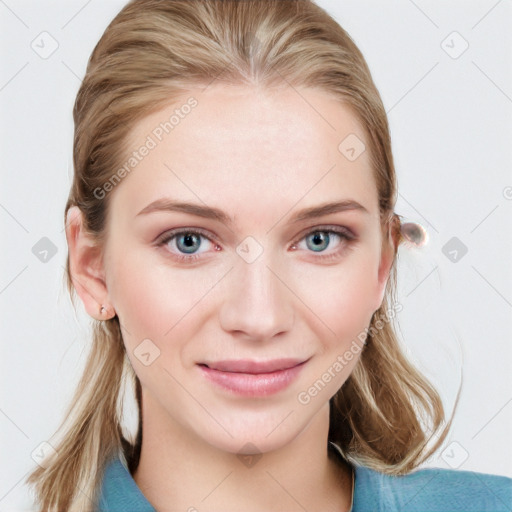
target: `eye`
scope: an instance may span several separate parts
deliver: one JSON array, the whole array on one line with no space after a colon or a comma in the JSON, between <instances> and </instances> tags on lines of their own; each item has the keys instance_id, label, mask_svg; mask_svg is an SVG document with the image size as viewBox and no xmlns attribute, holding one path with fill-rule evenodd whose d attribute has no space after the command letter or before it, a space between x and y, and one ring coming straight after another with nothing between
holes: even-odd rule
<instances>
[{"instance_id":1,"label":"eye","mask_svg":"<svg viewBox=\"0 0 512 512\"><path fill-rule=\"evenodd\" d=\"M156 244L159 246L167 246L166 248L173 256L179 260L193 260L198 258L201 253L206 252L210 249L209 244L214 244L213 240L201 230L195 229L180 229L167 232L157 239ZM220 250L219 246L215 244L215 250ZM207 241L206 245L203 240ZM199 249L205 249L202 251Z\"/></svg>"},{"instance_id":2,"label":"eye","mask_svg":"<svg viewBox=\"0 0 512 512\"><path fill-rule=\"evenodd\" d=\"M169 231L160 236L154 243L159 247L163 247L175 260L189 262L200 258L202 254L213 250L220 252L221 248L207 232L197 228L183 228ZM356 237L349 229L339 226L321 226L309 232L291 245L291 250L304 249L301 241L305 241L305 250L317 254L314 259L331 259L338 258L347 247ZM334 245L334 250L327 253L326 249Z\"/></svg>"},{"instance_id":3,"label":"eye","mask_svg":"<svg viewBox=\"0 0 512 512\"><path fill-rule=\"evenodd\" d=\"M331 259L340 256L340 254L355 237L348 229L338 226L331 226L327 227L319 227L309 232L302 238L293 244L292 249L305 248L301 243L304 239L306 250L317 254L325 252L327 248L334 245L334 250L325 254L320 254L319 259L327 258Z\"/></svg>"}]
</instances>

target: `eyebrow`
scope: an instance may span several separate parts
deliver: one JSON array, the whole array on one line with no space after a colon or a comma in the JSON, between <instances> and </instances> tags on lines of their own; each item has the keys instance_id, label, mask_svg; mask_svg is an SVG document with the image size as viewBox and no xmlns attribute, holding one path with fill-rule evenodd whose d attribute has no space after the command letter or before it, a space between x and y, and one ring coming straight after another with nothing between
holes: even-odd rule
<instances>
[{"instance_id":1,"label":"eyebrow","mask_svg":"<svg viewBox=\"0 0 512 512\"><path fill-rule=\"evenodd\" d=\"M229 225L233 225L233 220L227 213L220 209L203 205L176 201L169 198L160 198L149 204L138 213L135 217L155 212L181 212L204 218L211 219ZM356 210L366 213L370 213L365 207L356 201L351 199L347 199L340 201L328 202L316 206L303 209L298 212L290 219L289 223L295 223L339 212Z\"/></svg>"}]
</instances>

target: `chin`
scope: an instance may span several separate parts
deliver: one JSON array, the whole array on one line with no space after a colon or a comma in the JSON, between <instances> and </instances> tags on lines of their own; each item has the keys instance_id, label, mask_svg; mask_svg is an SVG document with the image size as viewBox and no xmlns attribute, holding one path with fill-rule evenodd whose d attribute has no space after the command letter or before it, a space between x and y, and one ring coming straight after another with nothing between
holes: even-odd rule
<instances>
[{"instance_id":1,"label":"chin","mask_svg":"<svg viewBox=\"0 0 512 512\"><path fill-rule=\"evenodd\" d=\"M255 413L251 422L247 414L240 414L240 418L229 422L223 421L226 431L215 422L216 428L212 429L211 424L203 426L202 432L197 431L196 424L196 434L202 437L205 442L216 449L239 455L265 453L281 449L294 441L302 433L312 420L307 418L298 418L297 412L301 410L288 408L272 415L259 413Z\"/></svg>"},{"instance_id":2,"label":"chin","mask_svg":"<svg viewBox=\"0 0 512 512\"><path fill-rule=\"evenodd\" d=\"M263 434L249 431L245 434L241 435L234 435L233 438L225 439L215 439L209 438L205 440L215 449L238 455L256 455L271 452L279 449L287 445L292 441L293 437L285 436L273 436L273 434L267 437Z\"/></svg>"}]
</instances>

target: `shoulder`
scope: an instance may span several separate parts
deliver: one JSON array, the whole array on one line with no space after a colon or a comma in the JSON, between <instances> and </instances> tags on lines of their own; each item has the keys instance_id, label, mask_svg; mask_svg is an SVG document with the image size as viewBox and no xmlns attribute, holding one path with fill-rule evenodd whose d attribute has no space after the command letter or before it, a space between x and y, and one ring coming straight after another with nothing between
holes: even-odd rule
<instances>
[{"instance_id":1,"label":"shoulder","mask_svg":"<svg viewBox=\"0 0 512 512\"><path fill-rule=\"evenodd\" d=\"M462 470L431 468L420 469L403 476L389 476L362 466L355 466L355 487L353 512L362 512L366 510L378 511L425 512L450 512L461 511L495 512L512 510L512 479L508 477Z\"/></svg>"}]
</instances>

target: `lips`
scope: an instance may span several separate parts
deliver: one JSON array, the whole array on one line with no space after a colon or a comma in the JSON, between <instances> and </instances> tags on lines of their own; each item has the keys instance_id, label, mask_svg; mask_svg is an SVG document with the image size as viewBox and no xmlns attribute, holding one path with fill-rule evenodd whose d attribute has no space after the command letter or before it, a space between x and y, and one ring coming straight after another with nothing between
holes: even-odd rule
<instances>
[{"instance_id":1,"label":"lips","mask_svg":"<svg viewBox=\"0 0 512 512\"><path fill-rule=\"evenodd\" d=\"M309 359L284 358L265 361L241 360L227 360L203 363L197 365L201 375L214 385L217 389L228 393L232 396L236 396L248 398L266 397L284 391L299 375Z\"/></svg>"},{"instance_id":2,"label":"lips","mask_svg":"<svg viewBox=\"0 0 512 512\"><path fill-rule=\"evenodd\" d=\"M286 358L267 361L239 360L226 360L204 363L199 364L214 370L233 373L258 374L270 373L295 367L305 361L306 359Z\"/></svg>"}]
</instances>

